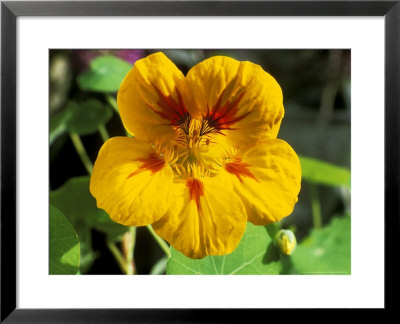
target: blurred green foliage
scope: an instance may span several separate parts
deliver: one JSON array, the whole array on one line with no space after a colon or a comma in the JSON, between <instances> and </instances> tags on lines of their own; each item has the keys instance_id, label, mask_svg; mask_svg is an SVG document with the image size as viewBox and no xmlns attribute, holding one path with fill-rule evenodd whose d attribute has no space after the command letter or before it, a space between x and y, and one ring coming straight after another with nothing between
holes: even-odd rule
<instances>
[{"instance_id":1,"label":"blurred green foliage","mask_svg":"<svg viewBox=\"0 0 400 324\"><path fill-rule=\"evenodd\" d=\"M80 87L84 90L99 92L117 92L122 80L132 67L128 62L110 55L106 55L97 57L90 62L90 69L78 76L77 81Z\"/></svg>"},{"instance_id":2,"label":"blurred green foliage","mask_svg":"<svg viewBox=\"0 0 400 324\"><path fill-rule=\"evenodd\" d=\"M325 185L332 186L339 186L350 187L350 181L351 175L349 170L345 168L341 167L315 159L307 157L299 156L300 160L302 172L302 178L312 183Z\"/></svg>"},{"instance_id":3,"label":"blurred green foliage","mask_svg":"<svg viewBox=\"0 0 400 324\"><path fill-rule=\"evenodd\" d=\"M310 236L303 240L294 253L292 259L296 272L300 274L351 274L351 226L350 215L343 217L334 217L328 225L321 229L313 229Z\"/></svg>"},{"instance_id":4,"label":"blurred green foliage","mask_svg":"<svg viewBox=\"0 0 400 324\"><path fill-rule=\"evenodd\" d=\"M246 60L259 64L276 79L281 86L284 96L285 114L278 137L287 141L300 156L303 179L298 202L292 214L273 226L255 226L249 223L245 234L238 248L230 255L191 260L171 248L171 257L167 259L146 228L138 228L134 238L125 226L114 223L104 211L97 208L95 200L89 192L89 177L83 166L94 162L102 143L109 136L127 136L117 112L115 96L120 84L136 59L147 55L158 50L50 50L50 203L58 209L50 208L50 266L55 259L71 266L71 254L77 248L66 250L55 244L54 237L61 237L63 233L52 231L54 222L64 222L66 230L76 230L80 243L80 273L121 273L117 265L118 259L126 257L127 244L134 248L134 266L137 274L186 274L190 273L213 274L273 274L350 273L350 99L351 94L350 71L350 50L239 50L227 49L215 50L178 50L170 49L162 51L185 73L195 64L208 57L216 55L226 55L239 60ZM296 234L298 245L291 256L282 255L273 242L275 232L281 228L289 228ZM77 273L75 267L58 271L66 273ZM50 273L56 273L51 265Z\"/></svg>"},{"instance_id":5,"label":"blurred green foliage","mask_svg":"<svg viewBox=\"0 0 400 324\"><path fill-rule=\"evenodd\" d=\"M79 240L74 228L61 211L50 204L49 211L49 274L77 274L79 269L80 261L80 247Z\"/></svg>"},{"instance_id":6,"label":"blurred green foliage","mask_svg":"<svg viewBox=\"0 0 400 324\"><path fill-rule=\"evenodd\" d=\"M82 177L75 177L70 179L60 188L50 193L50 204L55 206L67 216L69 220L73 225L77 232L81 242L80 246L81 262L80 268L82 273L86 273L98 255L92 250L92 240L91 231L94 229L105 234L107 238L113 241L118 241L125 232L127 232L128 228L112 221L106 212L97 208L95 200L89 191L89 186L90 176L84 176Z\"/></svg>"},{"instance_id":7,"label":"blurred green foliage","mask_svg":"<svg viewBox=\"0 0 400 324\"><path fill-rule=\"evenodd\" d=\"M50 145L61 135L66 132L75 133L79 135L87 135L92 134L98 131L100 126L104 125L112 118L112 110L105 104L96 99L90 99L78 103L71 100L67 102L65 109L53 115L50 121Z\"/></svg>"}]
</instances>

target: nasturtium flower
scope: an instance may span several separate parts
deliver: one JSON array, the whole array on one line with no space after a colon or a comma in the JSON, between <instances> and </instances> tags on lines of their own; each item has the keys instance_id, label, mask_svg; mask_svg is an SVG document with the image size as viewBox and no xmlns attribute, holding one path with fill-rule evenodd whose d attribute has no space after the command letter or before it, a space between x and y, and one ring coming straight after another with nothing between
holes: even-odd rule
<instances>
[{"instance_id":1,"label":"nasturtium flower","mask_svg":"<svg viewBox=\"0 0 400 324\"><path fill-rule=\"evenodd\" d=\"M228 57L218 56L207 59L194 66L185 76L163 53L156 53L137 61L120 86L117 98L120 115L125 128L135 138L123 137L114 137L105 142L98 155L91 178L90 191L97 200L98 207L104 209L114 221L127 226L141 226L151 224L156 233L185 255L192 258L201 258L208 255L221 255L231 253L237 246L243 235L248 221L258 225L264 225L278 221L292 213L300 189L301 171L298 157L291 147L277 136L284 113L282 91L276 80L258 65L248 62L240 62Z\"/></svg>"}]
</instances>

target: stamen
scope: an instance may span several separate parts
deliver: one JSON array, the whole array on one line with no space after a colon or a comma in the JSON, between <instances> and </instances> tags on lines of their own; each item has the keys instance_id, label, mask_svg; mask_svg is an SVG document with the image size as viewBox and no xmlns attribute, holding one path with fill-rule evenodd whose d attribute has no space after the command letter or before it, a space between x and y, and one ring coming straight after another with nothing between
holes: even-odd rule
<instances>
[{"instance_id":1,"label":"stamen","mask_svg":"<svg viewBox=\"0 0 400 324\"><path fill-rule=\"evenodd\" d=\"M173 165L173 167L176 173L183 179L195 178L199 179L210 176L210 170L198 164L194 163L177 163Z\"/></svg>"}]
</instances>

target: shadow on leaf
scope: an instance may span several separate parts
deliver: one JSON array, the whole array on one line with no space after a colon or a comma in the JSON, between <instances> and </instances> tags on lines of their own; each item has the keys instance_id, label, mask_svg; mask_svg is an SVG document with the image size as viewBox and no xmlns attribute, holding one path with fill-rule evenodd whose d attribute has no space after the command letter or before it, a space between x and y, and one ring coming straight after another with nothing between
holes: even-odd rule
<instances>
[{"instance_id":1,"label":"shadow on leaf","mask_svg":"<svg viewBox=\"0 0 400 324\"><path fill-rule=\"evenodd\" d=\"M270 243L267 248L266 252L262 260L263 265L264 264L268 264L272 262L277 262L281 259L280 258L279 252L273 243Z\"/></svg>"}]
</instances>

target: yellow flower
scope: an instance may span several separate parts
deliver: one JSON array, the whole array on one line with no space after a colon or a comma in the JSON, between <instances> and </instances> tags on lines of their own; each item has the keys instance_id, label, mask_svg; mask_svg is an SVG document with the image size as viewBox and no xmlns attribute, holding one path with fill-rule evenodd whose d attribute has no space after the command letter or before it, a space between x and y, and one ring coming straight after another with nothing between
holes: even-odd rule
<instances>
[{"instance_id":1,"label":"yellow flower","mask_svg":"<svg viewBox=\"0 0 400 324\"><path fill-rule=\"evenodd\" d=\"M247 221L260 225L278 221L292 212L300 189L301 170L297 155L285 141L276 139L284 112L281 88L274 78L257 65L249 62L240 62L228 57L219 56L210 58L194 66L185 77L177 67L162 53L156 53L138 61L124 79L119 90L117 100L120 113L124 126L135 138L113 137L103 144L95 163L89 190L97 200L98 207L104 209L114 221L129 226L141 226L151 224L155 232L188 257L201 258L207 255L221 255L230 253L236 248L245 230Z\"/></svg>"}]
</instances>

